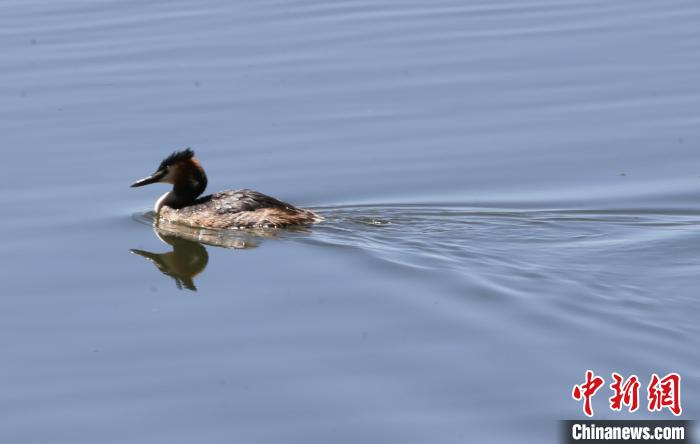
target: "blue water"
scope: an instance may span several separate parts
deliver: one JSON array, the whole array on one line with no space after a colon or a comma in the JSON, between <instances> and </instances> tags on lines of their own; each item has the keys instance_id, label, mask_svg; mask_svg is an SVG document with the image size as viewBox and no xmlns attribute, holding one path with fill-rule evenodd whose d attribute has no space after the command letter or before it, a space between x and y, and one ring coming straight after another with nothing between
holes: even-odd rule
<instances>
[{"instance_id":1,"label":"blue water","mask_svg":"<svg viewBox=\"0 0 700 444\"><path fill-rule=\"evenodd\" d=\"M694 1L336 1L174 2L6 0L0 8L0 122L4 159L0 227L0 443L374 442L379 443L556 442L560 419L584 417L570 393L589 368L609 380L611 372L639 375L644 387L652 374L681 373L684 419L694 419L700 410L699 314L700 257L700 4ZM130 189L127 185L153 171L164 156L188 145L195 149L210 178L209 191L248 187L320 212L327 220L311 229L274 232L153 232L149 212L164 186ZM669 412L624 414L610 411L607 390L594 397L595 418L671 419Z\"/></svg>"}]
</instances>

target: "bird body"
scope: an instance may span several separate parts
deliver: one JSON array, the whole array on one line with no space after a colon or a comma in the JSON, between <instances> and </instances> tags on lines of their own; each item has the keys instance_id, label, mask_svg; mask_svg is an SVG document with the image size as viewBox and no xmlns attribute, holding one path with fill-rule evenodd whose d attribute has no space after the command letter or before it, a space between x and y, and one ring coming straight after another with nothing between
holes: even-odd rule
<instances>
[{"instance_id":1,"label":"bird body","mask_svg":"<svg viewBox=\"0 0 700 444\"><path fill-rule=\"evenodd\" d=\"M160 219L173 223L182 223L187 225L211 228L255 228L272 227L277 228L294 225L302 225L320 221L319 217L310 210L300 209L274 198L258 192L246 189L217 192L196 200L193 204L178 209L167 206L161 207L159 215Z\"/></svg>"},{"instance_id":2,"label":"bird body","mask_svg":"<svg viewBox=\"0 0 700 444\"><path fill-rule=\"evenodd\" d=\"M194 156L194 152L189 148L183 151L175 152L164 160L153 174L132 184L132 188L158 182L173 184L173 189L157 200L154 210L158 220L197 227L218 229L241 228L278 228L297 225L307 225L323 219L311 210L302 209L259 192L247 189L221 191L204 197L199 197L206 189L207 177L202 166Z\"/></svg>"}]
</instances>

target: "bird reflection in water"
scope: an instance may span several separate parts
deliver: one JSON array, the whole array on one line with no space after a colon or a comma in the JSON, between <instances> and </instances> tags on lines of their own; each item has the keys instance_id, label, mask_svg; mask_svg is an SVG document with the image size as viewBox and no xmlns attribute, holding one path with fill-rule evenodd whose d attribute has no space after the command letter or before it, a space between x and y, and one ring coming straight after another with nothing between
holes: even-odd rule
<instances>
[{"instance_id":1,"label":"bird reflection in water","mask_svg":"<svg viewBox=\"0 0 700 444\"><path fill-rule=\"evenodd\" d=\"M131 249L130 251L145 258L155 265L162 273L174 279L176 284L179 289L185 288L193 291L197 290L193 278L199 274L206 268L209 256L206 249L202 244L172 235L161 235L160 237L163 241L172 246L172 251L161 253L156 253L138 249Z\"/></svg>"},{"instance_id":2,"label":"bird reflection in water","mask_svg":"<svg viewBox=\"0 0 700 444\"><path fill-rule=\"evenodd\" d=\"M178 289L198 290L194 282L194 277L203 272L209 262L209 256L205 245L236 249L246 249L258 247L261 237L276 237L274 231L269 230L264 233L243 231L219 230L207 230L159 223L153 225L154 233L164 243L172 247L171 251L160 253L131 248L130 252L145 258L156 266L159 271L175 280Z\"/></svg>"}]
</instances>

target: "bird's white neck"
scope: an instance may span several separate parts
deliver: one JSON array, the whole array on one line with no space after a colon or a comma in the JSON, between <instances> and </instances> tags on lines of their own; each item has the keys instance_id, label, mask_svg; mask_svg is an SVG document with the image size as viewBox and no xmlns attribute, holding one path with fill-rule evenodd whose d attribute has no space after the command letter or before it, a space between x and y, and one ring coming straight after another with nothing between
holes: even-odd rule
<instances>
[{"instance_id":1,"label":"bird's white neck","mask_svg":"<svg viewBox=\"0 0 700 444\"><path fill-rule=\"evenodd\" d=\"M156 202L154 209L156 216L158 216L161 208L172 195L173 191L169 191L161 196Z\"/></svg>"}]
</instances>

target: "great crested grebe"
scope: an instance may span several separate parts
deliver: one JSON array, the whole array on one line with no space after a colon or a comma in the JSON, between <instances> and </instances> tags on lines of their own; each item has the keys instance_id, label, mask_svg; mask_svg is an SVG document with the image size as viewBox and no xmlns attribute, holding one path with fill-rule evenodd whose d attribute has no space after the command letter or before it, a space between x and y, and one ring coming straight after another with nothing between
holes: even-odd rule
<instances>
[{"instance_id":1,"label":"great crested grebe","mask_svg":"<svg viewBox=\"0 0 700 444\"><path fill-rule=\"evenodd\" d=\"M158 182L172 184L173 189L159 198L154 207L157 219L196 227L221 229L230 228L276 228L297 225L304 225L322 221L321 217L309 210L297 208L292 205L255 191L245 189L223 191L199 198L207 186L207 175L191 149L176 151L162 161L155 173L132 184L131 187L138 187Z\"/></svg>"}]
</instances>

